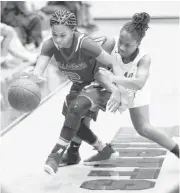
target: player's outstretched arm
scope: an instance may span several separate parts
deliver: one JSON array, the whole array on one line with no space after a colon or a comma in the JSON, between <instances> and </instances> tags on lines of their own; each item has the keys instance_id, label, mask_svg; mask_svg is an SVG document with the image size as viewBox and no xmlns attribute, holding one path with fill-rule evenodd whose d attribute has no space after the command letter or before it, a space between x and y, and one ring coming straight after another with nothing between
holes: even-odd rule
<instances>
[{"instance_id":1,"label":"player's outstretched arm","mask_svg":"<svg viewBox=\"0 0 180 193\"><path fill-rule=\"evenodd\" d=\"M49 63L51 58L47 56L41 55L38 57L37 63L36 61L36 65L34 69L34 73L38 75L39 76L43 76L44 72L47 67L47 66Z\"/></svg>"},{"instance_id":2,"label":"player's outstretched arm","mask_svg":"<svg viewBox=\"0 0 180 193\"><path fill-rule=\"evenodd\" d=\"M112 56L104 50L102 50L102 51L99 55L99 56L95 58L96 60L106 67L114 68L113 67L113 65L117 64L116 63L116 61L113 56Z\"/></svg>"},{"instance_id":3,"label":"player's outstretched arm","mask_svg":"<svg viewBox=\"0 0 180 193\"><path fill-rule=\"evenodd\" d=\"M41 51L40 56L39 56L37 61L36 64L35 69L34 67L34 72L38 74L39 76L43 76L44 72L47 67L47 65L48 65L53 54L52 49L53 51L52 47L53 45L51 40L49 39L50 40L46 40L43 45L41 49Z\"/></svg>"},{"instance_id":4,"label":"player's outstretched arm","mask_svg":"<svg viewBox=\"0 0 180 193\"><path fill-rule=\"evenodd\" d=\"M35 68L34 68L30 78L31 79L36 82L39 82L46 81L46 78L44 77L43 76L45 69L46 71L47 66L49 63L53 54L52 47L53 45L51 40L50 39L46 41L45 41L42 47L40 56L38 57Z\"/></svg>"},{"instance_id":5,"label":"player's outstretched arm","mask_svg":"<svg viewBox=\"0 0 180 193\"><path fill-rule=\"evenodd\" d=\"M118 72L115 72L117 68L113 68L113 69L114 74L108 74L110 73L105 69L103 68L100 68L99 73L105 77L108 78L108 77L110 78L112 82L114 82L119 85L123 86L123 87L135 90L139 90L143 87L147 80L149 75L149 70L151 61L149 56L147 55L146 55L139 61L138 65L137 74L136 72L136 77L125 77L114 75L115 74L118 74Z\"/></svg>"},{"instance_id":6,"label":"player's outstretched arm","mask_svg":"<svg viewBox=\"0 0 180 193\"><path fill-rule=\"evenodd\" d=\"M111 69L114 65L118 65L115 58L109 54L111 53L111 52L114 47L115 43L114 39L112 39L108 38L107 40L102 46L98 44L94 40L90 38L85 38L87 39L83 40L81 47L84 51L85 49L87 54L88 51L88 55L92 57L100 63L105 67L110 67Z\"/></svg>"}]
</instances>

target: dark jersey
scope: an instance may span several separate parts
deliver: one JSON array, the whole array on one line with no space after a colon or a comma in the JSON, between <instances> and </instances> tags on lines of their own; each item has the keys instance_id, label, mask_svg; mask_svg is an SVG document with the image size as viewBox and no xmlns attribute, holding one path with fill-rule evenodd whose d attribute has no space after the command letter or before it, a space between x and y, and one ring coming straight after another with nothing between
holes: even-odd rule
<instances>
[{"instance_id":1,"label":"dark jersey","mask_svg":"<svg viewBox=\"0 0 180 193\"><path fill-rule=\"evenodd\" d=\"M99 56L102 50L102 49L98 44L97 42L105 43L104 42L106 38L97 38L97 41L95 41L89 37L82 34L78 32L75 32L74 35L73 42L71 48L68 48L58 49L54 42L52 38L48 39L44 44L42 48L41 55L49 56L50 57L54 56L54 57L57 62L58 67L60 71L67 75L70 80L74 82L78 82L81 83L85 82L89 83L93 81L94 81L94 73L96 69L97 66L95 58Z\"/></svg>"}]
</instances>

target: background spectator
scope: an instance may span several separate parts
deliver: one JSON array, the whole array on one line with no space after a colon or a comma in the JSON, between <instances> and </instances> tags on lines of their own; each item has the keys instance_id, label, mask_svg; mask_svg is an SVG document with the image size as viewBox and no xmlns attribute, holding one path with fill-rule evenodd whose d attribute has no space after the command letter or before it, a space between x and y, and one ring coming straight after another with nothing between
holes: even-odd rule
<instances>
[{"instance_id":1,"label":"background spectator","mask_svg":"<svg viewBox=\"0 0 180 193\"><path fill-rule=\"evenodd\" d=\"M1 61L6 62L6 65L8 65L9 57L8 59L9 54L7 53L11 53L14 57L18 58L23 61L27 62L30 64L34 64L36 61L38 53L32 53L27 50L23 45L20 40L16 32L13 27L7 25L2 23L0 23L1 36L2 40L1 45ZM12 60L11 62L13 62Z\"/></svg>"},{"instance_id":2,"label":"background spectator","mask_svg":"<svg viewBox=\"0 0 180 193\"><path fill-rule=\"evenodd\" d=\"M26 45L24 44L34 43L36 47L40 46L41 42L42 42L41 25L40 18L38 14L31 12L28 10L24 1L5 1L1 2L2 7L1 12L2 22L15 28L23 44Z\"/></svg>"}]
</instances>

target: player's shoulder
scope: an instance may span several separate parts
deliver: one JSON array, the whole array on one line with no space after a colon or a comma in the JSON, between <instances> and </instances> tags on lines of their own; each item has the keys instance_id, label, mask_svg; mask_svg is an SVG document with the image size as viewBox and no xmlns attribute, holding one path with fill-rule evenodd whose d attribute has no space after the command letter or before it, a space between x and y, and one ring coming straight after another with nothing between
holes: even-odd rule
<instances>
[{"instance_id":1,"label":"player's shoulder","mask_svg":"<svg viewBox=\"0 0 180 193\"><path fill-rule=\"evenodd\" d=\"M145 54L140 60L140 62L147 63L151 63L151 57L147 54Z\"/></svg>"},{"instance_id":2,"label":"player's shoulder","mask_svg":"<svg viewBox=\"0 0 180 193\"><path fill-rule=\"evenodd\" d=\"M52 38L48 38L50 39L45 40L43 43L41 50L41 55L46 55L51 57L53 54L53 53L55 46L53 41Z\"/></svg>"},{"instance_id":3,"label":"player's shoulder","mask_svg":"<svg viewBox=\"0 0 180 193\"><path fill-rule=\"evenodd\" d=\"M114 38L112 37L106 37L106 40L102 46L102 48L109 52L110 54L114 48L115 44L116 43Z\"/></svg>"},{"instance_id":4,"label":"player's shoulder","mask_svg":"<svg viewBox=\"0 0 180 193\"><path fill-rule=\"evenodd\" d=\"M151 57L150 56L146 50L143 46L140 46L139 51L139 55L138 53L140 60L141 61L146 62L150 62L151 61Z\"/></svg>"},{"instance_id":5,"label":"player's shoulder","mask_svg":"<svg viewBox=\"0 0 180 193\"><path fill-rule=\"evenodd\" d=\"M143 55L142 56L138 62L138 65L136 66L144 66L145 68L145 66L148 67L150 66L151 62L151 58L147 53Z\"/></svg>"},{"instance_id":6,"label":"player's shoulder","mask_svg":"<svg viewBox=\"0 0 180 193\"><path fill-rule=\"evenodd\" d=\"M91 50L96 49L96 48L101 46L102 42L103 41L97 38L92 37L85 35L84 36L82 39L82 41L80 45L81 50L89 50L90 49Z\"/></svg>"},{"instance_id":7,"label":"player's shoulder","mask_svg":"<svg viewBox=\"0 0 180 193\"><path fill-rule=\"evenodd\" d=\"M43 42L43 47L50 48L54 47L54 43L52 37L48 39Z\"/></svg>"}]
</instances>

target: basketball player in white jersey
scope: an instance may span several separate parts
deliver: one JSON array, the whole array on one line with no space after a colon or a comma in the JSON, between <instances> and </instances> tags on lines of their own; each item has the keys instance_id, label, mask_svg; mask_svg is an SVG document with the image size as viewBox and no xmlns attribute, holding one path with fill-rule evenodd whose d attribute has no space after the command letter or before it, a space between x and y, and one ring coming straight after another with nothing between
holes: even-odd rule
<instances>
[{"instance_id":1,"label":"basketball player in white jersey","mask_svg":"<svg viewBox=\"0 0 180 193\"><path fill-rule=\"evenodd\" d=\"M140 13L134 15L131 21L125 24L122 28L120 32L120 37L112 39L112 45L114 48L112 54L117 62L114 66L108 66L112 68L113 73L112 73L104 68L100 68L99 73L104 81L105 82L115 84L118 86L122 86L130 91L134 91L134 99L127 106L129 110L132 122L138 134L155 142L162 146L173 153L179 158L179 147L177 143L160 130L152 126L149 120L149 98L148 79L151 60L147 53L144 52L140 46L142 40L148 28L148 24L150 20L150 16L146 13ZM101 158L100 153L98 153L83 162L87 165L92 165L100 162ZM111 97L108 103L109 108L112 112L117 110L117 105Z\"/></svg>"}]
</instances>

